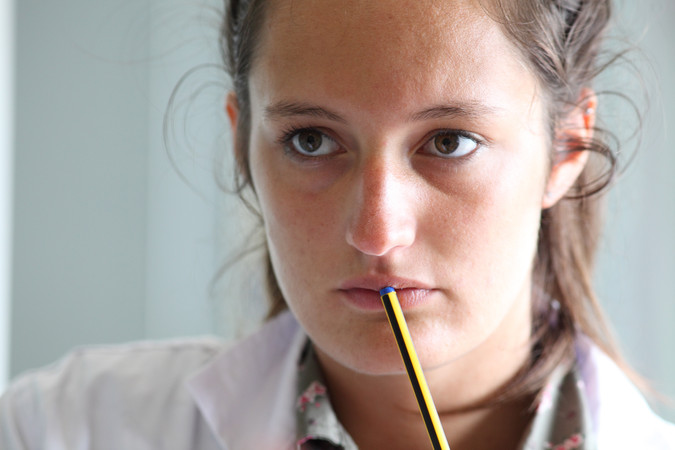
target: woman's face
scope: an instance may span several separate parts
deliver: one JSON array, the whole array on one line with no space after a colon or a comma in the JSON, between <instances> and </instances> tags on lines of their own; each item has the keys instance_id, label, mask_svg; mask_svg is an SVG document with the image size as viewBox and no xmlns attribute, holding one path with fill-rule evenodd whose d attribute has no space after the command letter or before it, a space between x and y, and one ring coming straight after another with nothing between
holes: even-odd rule
<instances>
[{"instance_id":1,"label":"woman's face","mask_svg":"<svg viewBox=\"0 0 675 450\"><path fill-rule=\"evenodd\" d=\"M548 167L548 140L538 83L496 24L473 1L365 0L326 1L296 0L291 2L271 1L250 79L251 122L250 159L253 184L259 198L275 274L289 306L323 356L361 373L384 374L403 370L377 290L387 285L396 288L423 366L428 369L464 359L481 360L524 344L530 332L530 283Z\"/></svg>"}]
</instances>

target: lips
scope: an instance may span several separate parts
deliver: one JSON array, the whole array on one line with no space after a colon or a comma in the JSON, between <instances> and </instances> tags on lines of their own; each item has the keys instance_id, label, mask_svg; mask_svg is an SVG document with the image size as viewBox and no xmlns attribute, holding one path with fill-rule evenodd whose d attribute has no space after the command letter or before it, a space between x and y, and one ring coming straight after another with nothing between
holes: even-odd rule
<instances>
[{"instance_id":1,"label":"lips","mask_svg":"<svg viewBox=\"0 0 675 450\"><path fill-rule=\"evenodd\" d=\"M367 276L352 278L342 283L339 287L340 290L357 289L365 289L377 291L385 287L391 287L397 290L414 289L432 290L433 288L429 285L420 281L412 279L394 276L389 276L384 275L380 276Z\"/></svg>"},{"instance_id":2,"label":"lips","mask_svg":"<svg viewBox=\"0 0 675 450\"><path fill-rule=\"evenodd\" d=\"M383 310L383 306L379 294L380 289L388 286L395 289L402 309L408 309L424 303L435 290L427 284L416 280L391 276L367 276L348 280L341 284L338 290L343 298L352 306L362 310Z\"/></svg>"}]
</instances>

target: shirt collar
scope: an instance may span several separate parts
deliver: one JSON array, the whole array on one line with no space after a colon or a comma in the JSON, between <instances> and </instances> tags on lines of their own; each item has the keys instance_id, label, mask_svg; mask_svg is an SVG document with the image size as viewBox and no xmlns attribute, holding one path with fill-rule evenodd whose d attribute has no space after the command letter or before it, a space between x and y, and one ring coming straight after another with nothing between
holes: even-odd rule
<instances>
[{"instance_id":1,"label":"shirt collar","mask_svg":"<svg viewBox=\"0 0 675 450\"><path fill-rule=\"evenodd\" d=\"M347 450L357 450L356 446L352 439L339 421L332 407L321 371L315 354L313 345L308 340L298 366L297 400L295 405L296 417L296 431L297 449L302 450L316 447L317 442L321 441L323 448L327 448Z\"/></svg>"},{"instance_id":2,"label":"shirt collar","mask_svg":"<svg viewBox=\"0 0 675 450\"><path fill-rule=\"evenodd\" d=\"M259 448L289 449L294 447L295 425L292 412L295 404L295 389L279 388L296 386L298 361L307 338L291 314L286 312L264 325L261 330L221 353L211 362L188 380L187 386L202 415L223 447L232 450Z\"/></svg>"},{"instance_id":3,"label":"shirt collar","mask_svg":"<svg viewBox=\"0 0 675 450\"><path fill-rule=\"evenodd\" d=\"M553 373L541 393L535 416L525 434L524 440L520 447L522 450L549 449L561 450L574 449L595 449L595 438L591 421L590 413L583 390L584 386L579 374L577 367L570 364L560 364Z\"/></svg>"}]
</instances>

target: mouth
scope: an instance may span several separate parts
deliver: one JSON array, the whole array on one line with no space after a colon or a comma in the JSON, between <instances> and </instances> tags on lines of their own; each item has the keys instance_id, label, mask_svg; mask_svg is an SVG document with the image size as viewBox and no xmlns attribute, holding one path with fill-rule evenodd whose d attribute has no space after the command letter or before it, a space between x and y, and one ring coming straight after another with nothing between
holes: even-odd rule
<instances>
[{"instance_id":1,"label":"mouth","mask_svg":"<svg viewBox=\"0 0 675 450\"><path fill-rule=\"evenodd\" d=\"M381 311L384 309L381 301L379 290L385 287L391 287L395 289L402 309L406 310L423 304L427 302L429 298L436 290L427 284L417 280L398 277L387 277L371 276L352 279L348 280L339 286L338 291L343 299L351 306L359 310L372 311Z\"/></svg>"}]
</instances>

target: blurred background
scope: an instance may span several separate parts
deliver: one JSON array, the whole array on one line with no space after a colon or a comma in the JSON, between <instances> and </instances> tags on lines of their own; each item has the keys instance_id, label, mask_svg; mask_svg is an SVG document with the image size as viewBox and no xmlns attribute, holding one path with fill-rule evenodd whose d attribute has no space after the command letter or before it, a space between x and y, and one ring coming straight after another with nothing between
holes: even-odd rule
<instances>
[{"instance_id":1,"label":"blurred background","mask_svg":"<svg viewBox=\"0 0 675 450\"><path fill-rule=\"evenodd\" d=\"M228 85L219 62L217 38L222 5L217 0L62 0L0 0L0 392L17 373L53 362L74 346L208 334L232 337L247 332L261 315L262 286L258 253L242 253L261 239L253 233L255 221L234 196L223 191L216 181L232 174L228 131L222 109ZM661 392L675 400L675 148L670 143L675 116L675 4L671 0L622 1L617 4L619 28L629 41L638 41L643 54L634 55L650 98L639 152L609 196L606 231L596 277L599 294L629 361ZM620 69L605 76L601 86L641 96L643 88ZM627 129L637 121L625 104L609 98L604 107ZM675 422L675 406L657 403L654 408ZM628 143L626 161L635 145ZM175 101L166 109L173 92Z\"/></svg>"}]
</instances>

